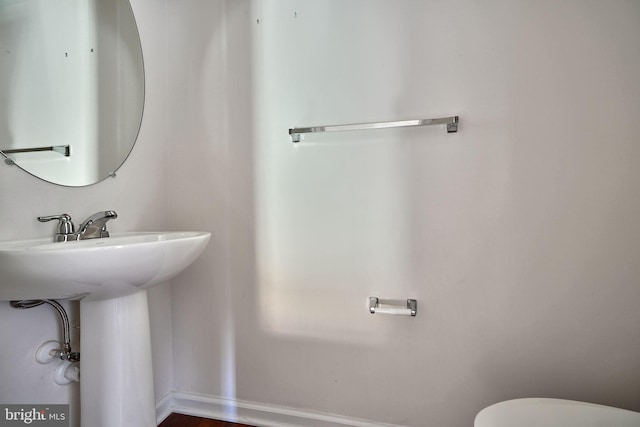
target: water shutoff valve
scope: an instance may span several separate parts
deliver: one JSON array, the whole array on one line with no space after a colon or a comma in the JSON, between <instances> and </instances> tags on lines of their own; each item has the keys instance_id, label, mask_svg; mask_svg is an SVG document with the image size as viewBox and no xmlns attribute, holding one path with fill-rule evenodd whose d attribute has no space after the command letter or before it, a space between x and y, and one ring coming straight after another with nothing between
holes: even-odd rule
<instances>
[{"instance_id":1,"label":"water shutoff valve","mask_svg":"<svg viewBox=\"0 0 640 427\"><path fill-rule=\"evenodd\" d=\"M41 364L47 364L57 359L59 359L58 355L62 350L63 346L60 342L53 340L49 340L40 345L36 351L35 356L36 361Z\"/></svg>"}]
</instances>

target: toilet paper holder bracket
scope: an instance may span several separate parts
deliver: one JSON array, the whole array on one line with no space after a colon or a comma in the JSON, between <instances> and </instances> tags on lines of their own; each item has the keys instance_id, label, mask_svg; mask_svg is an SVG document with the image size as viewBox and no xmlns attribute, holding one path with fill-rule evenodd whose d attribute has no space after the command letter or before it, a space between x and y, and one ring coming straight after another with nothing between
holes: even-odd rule
<instances>
[{"instance_id":1,"label":"toilet paper holder bracket","mask_svg":"<svg viewBox=\"0 0 640 427\"><path fill-rule=\"evenodd\" d=\"M377 314L375 313L387 314L405 315L415 317L417 313L417 299L406 299L406 307L399 305L393 300L383 300L377 297L369 297L369 310L371 314Z\"/></svg>"}]
</instances>

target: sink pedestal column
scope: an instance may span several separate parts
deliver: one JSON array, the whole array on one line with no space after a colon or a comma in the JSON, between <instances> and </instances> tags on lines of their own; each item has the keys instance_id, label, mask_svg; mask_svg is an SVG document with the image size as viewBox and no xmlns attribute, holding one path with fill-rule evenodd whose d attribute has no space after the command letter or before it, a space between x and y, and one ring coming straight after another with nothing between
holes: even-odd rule
<instances>
[{"instance_id":1,"label":"sink pedestal column","mask_svg":"<svg viewBox=\"0 0 640 427\"><path fill-rule=\"evenodd\" d=\"M80 304L81 392L81 427L157 427L156 419L147 295L147 291L140 291L132 295L104 300L90 301L81 300Z\"/></svg>"}]
</instances>

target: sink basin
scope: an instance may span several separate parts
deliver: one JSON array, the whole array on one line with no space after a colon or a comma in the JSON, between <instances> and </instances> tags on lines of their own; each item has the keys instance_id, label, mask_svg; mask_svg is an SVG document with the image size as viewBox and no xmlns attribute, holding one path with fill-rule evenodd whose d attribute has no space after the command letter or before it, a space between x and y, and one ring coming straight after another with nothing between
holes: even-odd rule
<instances>
[{"instance_id":1,"label":"sink basin","mask_svg":"<svg viewBox=\"0 0 640 427\"><path fill-rule=\"evenodd\" d=\"M210 232L142 232L137 233L112 233L111 237L68 242L52 243L51 238L6 242L0 242L0 300L83 298L90 301L125 296L167 281L185 269L200 255L210 239Z\"/></svg>"},{"instance_id":2,"label":"sink basin","mask_svg":"<svg viewBox=\"0 0 640 427\"><path fill-rule=\"evenodd\" d=\"M47 239L0 242L0 300L76 298L80 300L80 345L82 378L80 384L81 427L156 427L156 419L147 295L147 288L167 281L185 269L202 253L210 238L209 232L142 232L138 233L112 233L111 237L70 242L54 243Z\"/></svg>"}]
</instances>

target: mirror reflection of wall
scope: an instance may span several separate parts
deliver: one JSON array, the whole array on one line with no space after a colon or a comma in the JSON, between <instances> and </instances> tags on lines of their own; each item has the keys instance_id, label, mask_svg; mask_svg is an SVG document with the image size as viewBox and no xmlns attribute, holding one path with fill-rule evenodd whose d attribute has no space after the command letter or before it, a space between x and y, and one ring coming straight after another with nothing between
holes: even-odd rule
<instances>
[{"instance_id":1,"label":"mirror reflection of wall","mask_svg":"<svg viewBox=\"0 0 640 427\"><path fill-rule=\"evenodd\" d=\"M134 18L128 0L55 0L0 0L0 149L5 151L46 147L70 147L68 156L61 150L5 154L16 164L31 174L54 183L71 186L89 185L103 179L119 168L131 150L139 129L144 97L144 80L141 47Z\"/></svg>"}]
</instances>

